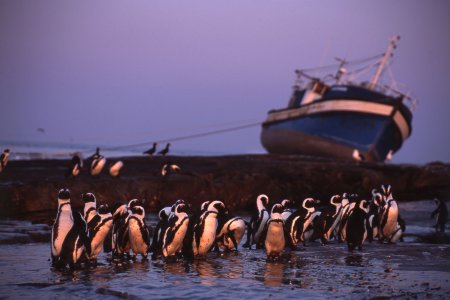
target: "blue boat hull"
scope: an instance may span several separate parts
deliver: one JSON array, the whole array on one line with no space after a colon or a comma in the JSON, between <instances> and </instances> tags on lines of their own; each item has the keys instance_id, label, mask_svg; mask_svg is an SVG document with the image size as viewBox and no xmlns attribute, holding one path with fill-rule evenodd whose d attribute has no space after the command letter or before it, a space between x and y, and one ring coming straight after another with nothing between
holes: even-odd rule
<instances>
[{"instance_id":1,"label":"blue boat hull","mask_svg":"<svg viewBox=\"0 0 450 300\"><path fill-rule=\"evenodd\" d=\"M269 153L292 154L300 154L333 157L347 159L352 159L356 149L364 159L370 161L384 161L389 152L394 153L402 146L403 140L402 135L394 121L392 115L382 115L366 113L360 113L353 111L336 111L311 114L306 114L296 117L264 123L261 135L261 142Z\"/></svg>"}]
</instances>

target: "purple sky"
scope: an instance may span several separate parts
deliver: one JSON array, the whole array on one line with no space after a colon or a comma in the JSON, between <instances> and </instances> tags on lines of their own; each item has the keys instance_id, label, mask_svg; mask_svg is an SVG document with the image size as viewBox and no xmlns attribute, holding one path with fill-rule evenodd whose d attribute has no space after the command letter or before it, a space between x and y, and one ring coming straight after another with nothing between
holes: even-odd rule
<instances>
[{"instance_id":1,"label":"purple sky","mask_svg":"<svg viewBox=\"0 0 450 300\"><path fill-rule=\"evenodd\" d=\"M449 1L225 1L11 1L0 1L0 140L33 141L56 141L87 144L123 145L163 139L265 120L268 109L286 107L294 80L294 69L333 64L335 56L353 59L370 56L384 51L391 36L399 34L401 38L392 69L397 81L408 86L420 102L413 119L413 133L394 158L394 162L423 163L436 160L450 162L450 36ZM233 153L264 153L259 141L260 127L174 143L173 151ZM37 132L37 128L44 128L46 133Z\"/></svg>"}]
</instances>

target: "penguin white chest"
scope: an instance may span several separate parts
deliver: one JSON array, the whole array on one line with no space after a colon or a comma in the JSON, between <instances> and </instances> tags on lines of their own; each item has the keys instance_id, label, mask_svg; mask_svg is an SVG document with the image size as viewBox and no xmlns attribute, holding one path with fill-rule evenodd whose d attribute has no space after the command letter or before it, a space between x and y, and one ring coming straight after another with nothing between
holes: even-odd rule
<instances>
[{"instance_id":1,"label":"penguin white chest","mask_svg":"<svg viewBox=\"0 0 450 300\"><path fill-rule=\"evenodd\" d=\"M62 245L67 235L72 228L74 224L74 222L71 210L62 210L57 217L56 223L54 224L52 232L52 252L53 256L60 256L62 249Z\"/></svg>"},{"instance_id":2,"label":"penguin white chest","mask_svg":"<svg viewBox=\"0 0 450 300\"><path fill-rule=\"evenodd\" d=\"M382 230L382 232L385 237L389 237L397 230L398 214L398 209L396 205L394 206L388 207L390 208L386 211L387 215L387 218L386 223Z\"/></svg>"},{"instance_id":3,"label":"penguin white chest","mask_svg":"<svg viewBox=\"0 0 450 300\"><path fill-rule=\"evenodd\" d=\"M131 247L133 251L134 254L146 254L148 251L148 246L145 242L141 232L140 225L138 221L134 219L130 219L129 222L129 236Z\"/></svg>"},{"instance_id":4,"label":"penguin white chest","mask_svg":"<svg viewBox=\"0 0 450 300\"><path fill-rule=\"evenodd\" d=\"M106 238L112 227L112 220L105 222L98 230L92 239L91 244L91 257L97 257L99 253L100 253L104 242Z\"/></svg>"},{"instance_id":5,"label":"penguin white chest","mask_svg":"<svg viewBox=\"0 0 450 300\"><path fill-rule=\"evenodd\" d=\"M259 242L262 234L264 230L266 224L269 219L269 215L268 212L264 211L263 213L262 220L256 232L254 237L255 241L253 242L257 243Z\"/></svg>"},{"instance_id":6,"label":"penguin white chest","mask_svg":"<svg viewBox=\"0 0 450 300\"><path fill-rule=\"evenodd\" d=\"M206 217L203 230L203 234L202 234L200 239L200 243L198 246L198 251L200 255L205 255L209 251L213 244L215 240L216 236L216 232L218 224L217 219L215 216L209 216L207 217Z\"/></svg>"},{"instance_id":7,"label":"penguin white chest","mask_svg":"<svg viewBox=\"0 0 450 300\"><path fill-rule=\"evenodd\" d=\"M284 249L285 245L285 241L283 229L283 224L280 222L271 222L268 228L267 234L265 242L266 251L268 255L279 255Z\"/></svg>"}]
</instances>

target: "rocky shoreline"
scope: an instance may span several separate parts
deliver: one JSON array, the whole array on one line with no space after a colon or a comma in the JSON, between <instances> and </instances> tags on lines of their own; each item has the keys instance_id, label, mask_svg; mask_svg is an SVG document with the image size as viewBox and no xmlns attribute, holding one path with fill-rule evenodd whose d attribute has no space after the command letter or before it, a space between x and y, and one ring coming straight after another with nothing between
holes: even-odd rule
<instances>
[{"instance_id":1,"label":"rocky shoreline","mask_svg":"<svg viewBox=\"0 0 450 300\"><path fill-rule=\"evenodd\" d=\"M95 192L98 202L113 205L118 202L124 203L133 198L145 199L146 212L154 212L180 198L184 199L195 206L206 200L217 199L224 201L231 210L244 211L252 209L257 194L265 193L274 201L279 201L285 198L299 200L309 196L325 199L336 193L355 192L365 197L369 197L371 189L382 184L391 184L396 199L400 202L435 198L450 199L450 164L436 162L423 165L392 164L340 161L306 156L266 155L236 155L211 157L193 156L139 157L126 157L120 158L125 165L119 178L111 178L106 169L96 178L90 176L86 162L81 174L75 178L66 178L65 174L68 168L69 160L44 160L10 161L6 169L0 175L0 216L6 217L30 216L45 213L54 214L57 207L57 193L60 188L67 187L72 191L72 202L75 207L82 207L81 194L87 192ZM180 173L163 176L159 173L163 165L169 162L176 164L182 169ZM109 159L107 165L111 162L119 159Z\"/></svg>"}]
</instances>

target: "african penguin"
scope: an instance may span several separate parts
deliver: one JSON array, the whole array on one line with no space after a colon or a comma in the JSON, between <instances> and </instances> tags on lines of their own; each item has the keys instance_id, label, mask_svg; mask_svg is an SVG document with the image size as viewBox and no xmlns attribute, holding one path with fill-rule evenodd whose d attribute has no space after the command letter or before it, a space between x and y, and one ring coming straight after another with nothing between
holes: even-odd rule
<instances>
[{"instance_id":1,"label":"african penguin","mask_svg":"<svg viewBox=\"0 0 450 300\"><path fill-rule=\"evenodd\" d=\"M67 189L61 189L58 194L58 211L52 228L51 237L51 250L52 264L55 266L59 266L63 267L68 264L72 267L79 263L86 252L89 256L91 251L87 233L87 225L80 213L72 211L70 201L70 191Z\"/></svg>"},{"instance_id":2,"label":"african penguin","mask_svg":"<svg viewBox=\"0 0 450 300\"><path fill-rule=\"evenodd\" d=\"M369 211L369 205L366 200L357 200L355 203L355 207L351 210L348 216L347 224L346 229L346 236L348 248L349 251L353 251L358 246L358 250L362 250L362 245L367 237L367 229L366 227L367 215Z\"/></svg>"},{"instance_id":3,"label":"african penguin","mask_svg":"<svg viewBox=\"0 0 450 300\"><path fill-rule=\"evenodd\" d=\"M439 232L444 233L445 231L445 226L447 222L448 218L448 211L446 203L444 200L435 198L434 200L433 200L437 207L436 208L431 214L431 218L435 217L436 221L435 225L434 225L436 232Z\"/></svg>"},{"instance_id":4,"label":"african penguin","mask_svg":"<svg viewBox=\"0 0 450 300\"><path fill-rule=\"evenodd\" d=\"M292 202L288 199L283 199L285 200L282 200L281 204L283 207L283 213L282 211L281 216L284 222L286 221L288 217L292 214L292 210L289 208Z\"/></svg>"},{"instance_id":5,"label":"african penguin","mask_svg":"<svg viewBox=\"0 0 450 300\"><path fill-rule=\"evenodd\" d=\"M95 216L97 212L96 209L96 198L93 193L86 193L82 195L82 199L84 203L83 214L83 216L87 223L89 223L91 219Z\"/></svg>"},{"instance_id":6,"label":"african penguin","mask_svg":"<svg viewBox=\"0 0 450 300\"><path fill-rule=\"evenodd\" d=\"M196 256L205 256L209 251L215 243L217 227L218 227L218 214L223 212L225 209L225 204L221 201L216 200L209 203L207 209L200 217L198 221L194 226L194 234L192 243L193 255Z\"/></svg>"},{"instance_id":7,"label":"african penguin","mask_svg":"<svg viewBox=\"0 0 450 300\"><path fill-rule=\"evenodd\" d=\"M267 256L268 260L273 260L277 258L281 255L284 250L286 242L284 227L284 223L281 214L285 208L280 204L275 204L272 208L270 218L267 222L267 227L265 235L265 239L264 243Z\"/></svg>"},{"instance_id":8,"label":"african penguin","mask_svg":"<svg viewBox=\"0 0 450 300\"><path fill-rule=\"evenodd\" d=\"M165 147L165 148L158 152L158 154L161 154L159 155L166 156L164 155L168 154L169 150L169 147L172 145L169 143L167 143Z\"/></svg>"},{"instance_id":9,"label":"african penguin","mask_svg":"<svg viewBox=\"0 0 450 300\"><path fill-rule=\"evenodd\" d=\"M163 177L172 174L179 173L181 172L181 168L177 165L172 163L165 163L161 170L161 174Z\"/></svg>"},{"instance_id":10,"label":"african penguin","mask_svg":"<svg viewBox=\"0 0 450 300\"><path fill-rule=\"evenodd\" d=\"M150 245L149 236L149 232L144 220L145 216L145 209L141 206L133 206L131 209L131 213L127 220L130 244L134 260L139 253L145 260L147 257Z\"/></svg>"},{"instance_id":11,"label":"african penguin","mask_svg":"<svg viewBox=\"0 0 450 300\"><path fill-rule=\"evenodd\" d=\"M242 239L245 233L246 223L242 218L233 216L226 210L225 213L221 214L218 219L219 221L216 240L216 244L219 250L225 251L238 250L238 245Z\"/></svg>"},{"instance_id":12,"label":"african penguin","mask_svg":"<svg viewBox=\"0 0 450 300\"><path fill-rule=\"evenodd\" d=\"M79 155L77 155L75 154L70 161L68 169L66 173L66 177L74 177L78 176L83 166L83 162Z\"/></svg>"},{"instance_id":13,"label":"african penguin","mask_svg":"<svg viewBox=\"0 0 450 300\"><path fill-rule=\"evenodd\" d=\"M8 149L4 149L3 153L0 156L0 173L4 170L8 162L10 154L10 150Z\"/></svg>"},{"instance_id":14,"label":"african penguin","mask_svg":"<svg viewBox=\"0 0 450 300\"><path fill-rule=\"evenodd\" d=\"M346 232L347 234L346 228L349 214L351 213L355 206L358 199L358 195L356 194L352 194L348 195L347 193L344 193L343 198L343 202L347 203L343 208L342 217L340 223L340 234L338 238L339 241L342 242L346 241Z\"/></svg>"},{"instance_id":15,"label":"african penguin","mask_svg":"<svg viewBox=\"0 0 450 300\"><path fill-rule=\"evenodd\" d=\"M400 229L398 222L398 207L397 202L393 199L389 199L384 206L382 213L380 217L380 229L379 227L380 242L384 241L393 242L398 239L398 234Z\"/></svg>"},{"instance_id":16,"label":"african penguin","mask_svg":"<svg viewBox=\"0 0 450 300\"><path fill-rule=\"evenodd\" d=\"M269 213L266 207L268 206L269 200L268 196L264 194L260 194L256 200L256 209L254 212L247 229L247 242L242 246L251 249L252 244L256 244L256 248L259 249L263 247L264 241L260 238L263 232L267 222L270 217Z\"/></svg>"},{"instance_id":17,"label":"african penguin","mask_svg":"<svg viewBox=\"0 0 450 300\"><path fill-rule=\"evenodd\" d=\"M116 209L113 214L112 239L112 246L111 244L113 255L114 257L118 257L129 254L130 246L129 240L128 227L126 222L130 214L130 211L127 204L123 204Z\"/></svg>"},{"instance_id":18,"label":"african penguin","mask_svg":"<svg viewBox=\"0 0 450 300\"><path fill-rule=\"evenodd\" d=\"M318 235L321 239L322 243L323 244L327 243L334 235L335 230L338 225L340 221L342 210L342 199L340 195L333 195L330 199L329 205L324 209L322 211L320 215L317 220L317 227Z\"/></svg>"},{"instance_id":19,"label":"african penguin","mask_svg":"<svg viewBox=\"0 0 450 300\"><path fill-rule=\"evenodd\" d=\"M176 205L173 212L170 216L168 220L168 224L166 229L164 233L162 249L162 253L165 258L172 257L182 252L183 242L187 232L189 223L189 218L186 212L186 204L181 203Z\"/></svg>"},{"instance_id":20,"label":"african penguin","mask_svg":"<svg viewBox=\"0 0 450 300\"><path fill-rule=\"evenodd\" d=\"M119 177L120 175L121 170L125 164L120 160L111 164L109 168L109 173L111 177Z\"/></svg>"},{"instance_id":21,"label":"african penguin","mask_svg":"<svg viewBox=\"0 0 450 300\"><path fill-rule=\"evenodd\" d=\"M369 210L367 220L367 238L369 242L372 242L374 239L379 237L378 233L380 221L380 208L382 201L383 198L381 194L376 191L374 188L371 192L372 196L372 199L369 204Z\"/></svg>"},{"instance_id":22,"label":"african penguin","mask_svg":"<svg viewBox=\"0 0 450 300\"><path fill-rule=\"evenodd\" d=\"M319 215L317 211L316 213L315 206L320 202L312 198L307 198L302 201L302 205L293 213L289 217L286 221L286 226L289 237L288 244L294 249L301 241L305 245L306 241L308 240L309 232L307 232L309 227L317 216ZM308 236L305 236L306 233Z\"/></svg>"},{"instance_id":23,"label":"african penguin","mask_svg":"<svg viewBox=\"0 0 450 300\"><path fill-rule=\"evenodd\" d=\"M91 165L90 172L92 176L98 176L101 172L103 169L106 162L106 158L104 156L100 155L97 155L92 161Z\"/></svg>"},{"instance_id":24,"label":"african penguin","mask_svg":"<svg viewBox=\"0 0 450 300\"><path fill-rule=\"evenodd\" d=\"M108 204L103 204L99 206L98 211L95 215L88 223L89 234L88 234L90 242L91 250L91 254L87 257L91 261L95 261L97 257L101 251L105 240L112 228L113 219Z\"/></svg>"},{"instance_id":25,"label":"african penguin","mask_svg":"<svg viewBox=\"0 0 450 300\"><path fill-rule=\"evenodd\" d=\"M144 154L148 154L146 155L152 156L156 151L157 144L158 143L154 142L152 148L151 148L146 151L142 153Z\"/></svg>"}]
</instances>

